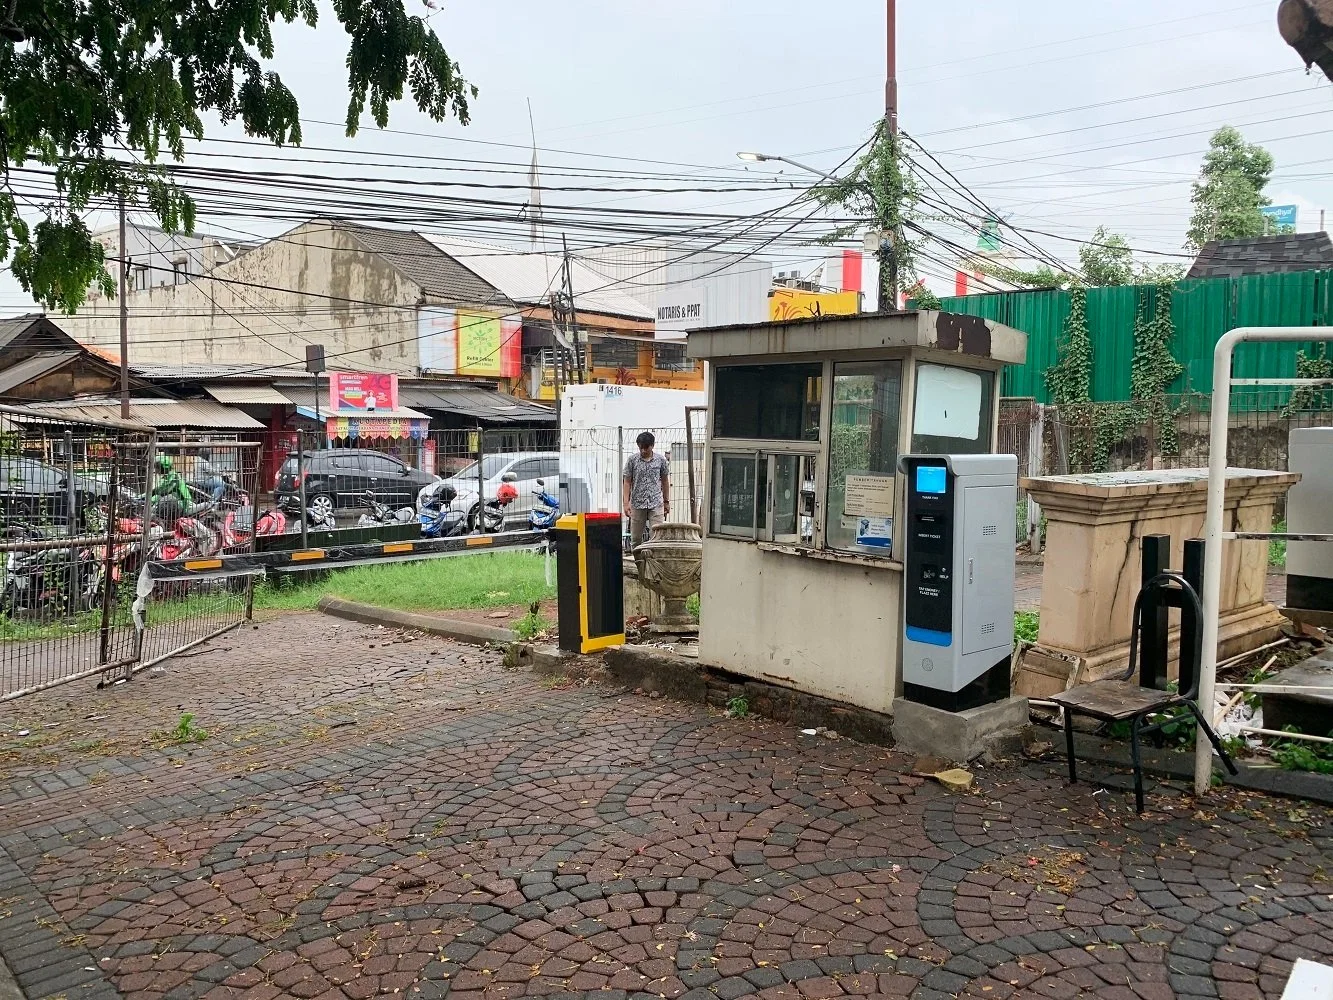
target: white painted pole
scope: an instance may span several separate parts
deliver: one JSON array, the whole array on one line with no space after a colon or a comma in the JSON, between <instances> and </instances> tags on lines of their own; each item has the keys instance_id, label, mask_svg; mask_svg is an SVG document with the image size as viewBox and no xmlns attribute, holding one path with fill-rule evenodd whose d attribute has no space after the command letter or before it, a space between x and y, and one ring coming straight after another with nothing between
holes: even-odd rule
<instances>
[{"instance_id":1,"label":"white painted pole","mask_svg":"<svg viewBox=\"0 0 1333 1000\"><path fill-rule=\"evenodd\" d=\"M1204 526L1205 552L1202 603L1203 627L1198 703L1207 718L1214 710L1220 607L1220 590L1223 555L1223 523L1227 466L1226 462L1232 358L1235 344L1252 340L1292 341L1333 340L1333 327L1246 327L1233 329L1222 336L1215 346L1213 364L1213 387L1211 403L1207 503ZM1212 746L1199 732L1196 736L1195 772L1195 794L1205 795L1212 784Z\"/></svg>"},{"instance_id":2,"label":"white painted pole","mask_svg":"<svg viewBox=\"0 0 1333 1000\"><path fill-rule=\"evenodd\" d=\"M1213 386L1210 409L1209 471L1204 528L1205 550L1202 595L1203 627L1198 702L1206 717L1211 717L1213 709L1219 623L1222 552L1222 520L1224 509L1232 348L1241 331L1234 330L1222 335L1215 347L1213 365ZM1211 786L1212 764L1212 747L1202 733L1196 733L1195 795L1205 795Z\"/></svg>"}]
</instances>

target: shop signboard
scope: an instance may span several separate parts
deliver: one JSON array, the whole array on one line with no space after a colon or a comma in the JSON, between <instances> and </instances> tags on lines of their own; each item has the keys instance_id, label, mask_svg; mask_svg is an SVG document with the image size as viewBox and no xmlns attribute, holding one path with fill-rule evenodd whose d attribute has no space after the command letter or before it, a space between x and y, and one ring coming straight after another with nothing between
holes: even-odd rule
<instances>
[{"instance_id":1,"label":"shop signboard","mask_svg":"<svg viewBox=\"0 0 1333 1000\"><path fill-rule=\"evenodd\" d=\"M418 318L418 348L421 371L432 374L465 375L499 378L518 378L521 371L522 324L520 316L504 316L480 311L431 307L421 309Z\"/></svg>"},{"instance_id":2,"label":"shop signboard","mask_svg":"<svg viewBox=\"0 0 1333 1000\"><path fill-rule=\"evenodd\" d=\"M330 410L335 413L371 414L377 411L393 411L398 409L398 375L389 373L347 372L329 372Z\"/></svg>"}]
</instances>

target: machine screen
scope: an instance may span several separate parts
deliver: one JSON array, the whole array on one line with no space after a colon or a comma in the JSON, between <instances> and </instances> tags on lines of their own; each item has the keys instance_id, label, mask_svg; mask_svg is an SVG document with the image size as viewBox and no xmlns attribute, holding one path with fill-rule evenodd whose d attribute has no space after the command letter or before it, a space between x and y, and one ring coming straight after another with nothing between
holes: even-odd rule
<instances>
[{"instance_id":1,"label":"machine screen","mask_svg":"<svg viewBox=\"0 0 1333 1000\"><path fill-rule=\"evenodd\" d=\"M917 466L915 488L918 493L925 494L944 494L946 490L946 466Z\"/></svg>"}]
</instances>

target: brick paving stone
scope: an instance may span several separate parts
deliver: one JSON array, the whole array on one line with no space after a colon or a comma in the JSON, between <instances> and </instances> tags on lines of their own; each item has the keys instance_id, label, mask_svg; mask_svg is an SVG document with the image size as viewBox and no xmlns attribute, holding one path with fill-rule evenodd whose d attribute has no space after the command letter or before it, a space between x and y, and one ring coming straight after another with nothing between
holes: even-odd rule
<instances>
[{"instance_id":1,"label":"brick paving stone","mask_svg":"<svg viewBox=\"0 0 1333 1000\"><path fill-rule=\"evenodd\" d=\"M1203 812L1157 785L1144 818L1134 815L1120 774L1094 799L1095 780L1068 788L1058 766L1035 763L985 769L972 796L956 797L911 775L911 758L844 740L809 740L758 719L729 721L692 706L585 688L551 692L525 674L503 670L496 652L297 614L227 635L158 674L100 692L74 684L2 706L0 737L19 727L53 734L39 752L18 750L0 792L0 950L27 989L102 976L102 989L149 1000L244 1000L566 996L723 997L1096 997L1102 1000L1165 1000L1176 993L1236 1000L1277 998L1296 958L1333 955L1333 903L1322 880L1333 865L1329 810L1218 791ZM211 736L183 749L146 740L189 710ZM294 671L291 650L308 653Z\"/></svg>"}]
</instances>

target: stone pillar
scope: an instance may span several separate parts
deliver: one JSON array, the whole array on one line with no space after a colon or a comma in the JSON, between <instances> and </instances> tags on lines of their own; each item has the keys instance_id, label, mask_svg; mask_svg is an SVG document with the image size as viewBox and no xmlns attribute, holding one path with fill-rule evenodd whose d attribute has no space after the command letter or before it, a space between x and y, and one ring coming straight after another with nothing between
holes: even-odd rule
<instances>
[{"instance_id":1,"label":"stone pillar","mask_svg":"<svg viewBox=\"0 0 1333 1000\"><path fill-rule=\"evenodd\" d=\"M1207 468L1028 478L1021 482L1041 507L1047 521L1038 642L1020 657L1015 669L1015 692L1041 698L1071 685L1117 675L1127 668L1133 604L1141 583L1141 539L1149 534L1171 535L1171 569L1182 570L1184 540L1202 536L1207 487ZM1218 659L1252 649L1274 638L1284 618L1265 598L1268 545L1266 541L1224 541ZM1271 531L1275 504L1300 476L1263 470L1229 469L1224 524L1230 531ZM1171 656L1178 654L1178 627L1171 630Z\"/></svg>"}]
</instances>

